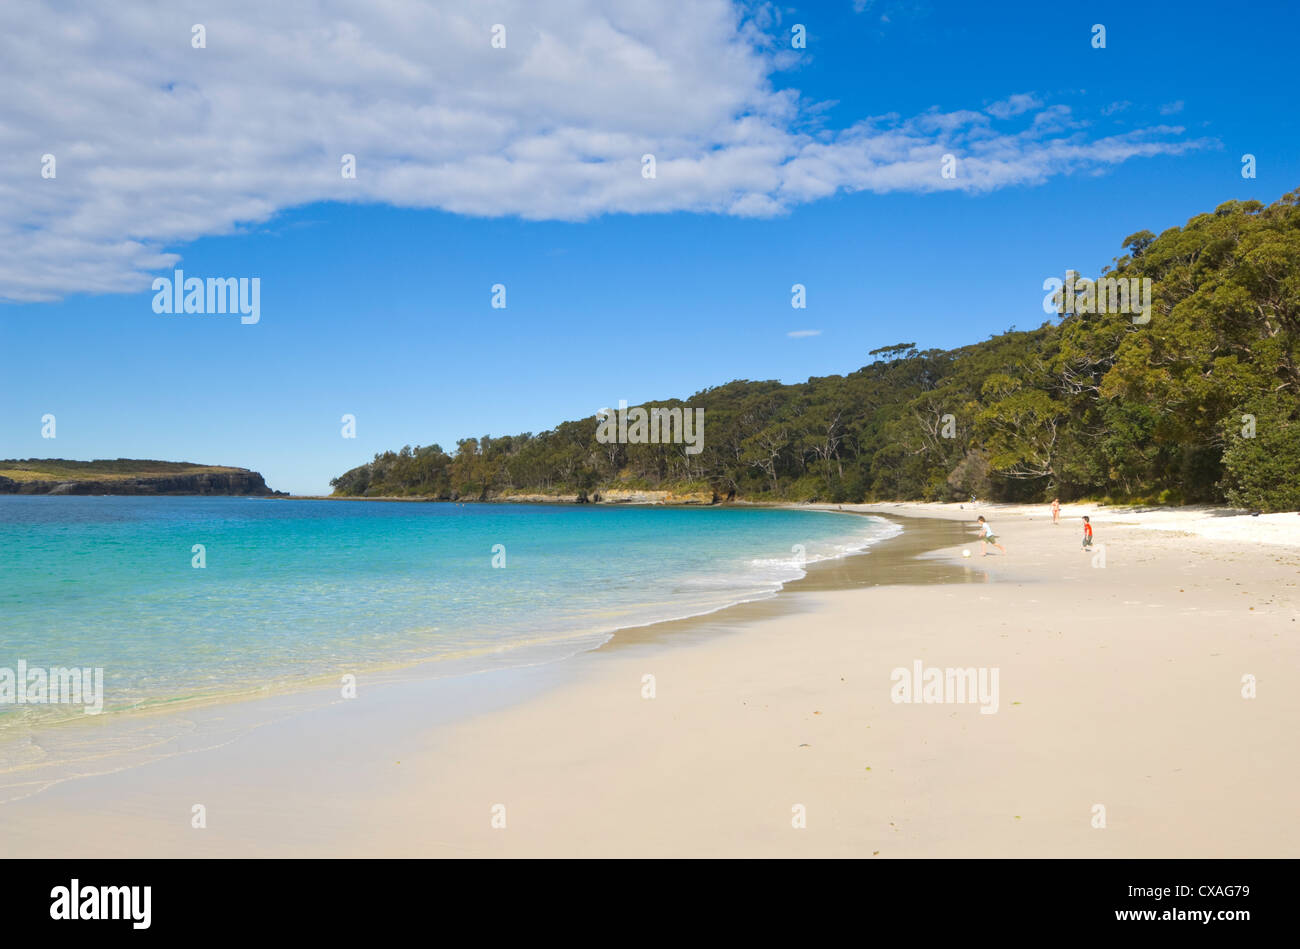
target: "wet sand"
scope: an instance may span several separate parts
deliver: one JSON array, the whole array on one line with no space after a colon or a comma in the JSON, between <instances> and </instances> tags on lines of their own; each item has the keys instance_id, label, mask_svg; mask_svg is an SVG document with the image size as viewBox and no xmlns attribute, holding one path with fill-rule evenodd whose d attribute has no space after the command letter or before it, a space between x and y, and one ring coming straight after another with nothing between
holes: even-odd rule
<instances>
[{"instance_id":1,"label":"wet sand","mask_svg":"<svg viewBox=\"0 0 1300 949\"><path fill-rule=\"evenodd\" d=\"M972 531L957 521L892 514L883 518L904 527L904 533L875 542L867 551L840 558L807 564L804 577L787 583L776 596L734 605L714 613L620 630L596 652L609 653L635 645L658 642L686 642L703 640L720 634L739 632L754 622L806 612L810 604L807 598L792 594L907 583L923 585L971 581L969 571L940 559L926 558L927 554L969 540ZM860 512L845 512L845 516L865 516Z\"/></svg>"}]
</instances>

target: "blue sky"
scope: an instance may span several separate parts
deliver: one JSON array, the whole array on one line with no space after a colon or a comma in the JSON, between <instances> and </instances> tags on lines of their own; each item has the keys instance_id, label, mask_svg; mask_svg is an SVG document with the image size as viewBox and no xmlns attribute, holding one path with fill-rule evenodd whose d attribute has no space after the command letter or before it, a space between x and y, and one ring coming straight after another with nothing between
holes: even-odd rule
<instances>
[{"instance_id":1,"label":"blue sky","mask_svg":"<svg viewBox=\"0 0 1300 949\"><path fill-rule=\"evenodd\" d=\"M100 23L86 46L62 50L66 68L42 102L24 85L1 108L0 237L13 252L0 270L1 457L146 457L254 467L277 489L324 494L330 478L388 448L547 428L610 404L676 397L737 378L796 381L860 368L872 348L901 341L947 348L1044 321L1042 280L1071 268L1093 274L1119 253L1123 237L1144 227L1158 232L1229 199L1273 200L1300 185L1293 52L1298 16L1290 5L1171 5L1143 12L1130 4L1010 5L995 15L965 3L826 3L747 7L731 22L720 0L697 53L682 52L690 17L631 24L638 43L612 74L603 33L583 55L546 56L547 41L604 16L599 0L572 0L558 25L495 11L512 32L505 55L529 57L522 76L497 76L485 57L403 85L383 75L350 77L345 106L332 84L341 27L301 48L295 71L266 54L241 68L233 45L256 42L211 20L205 51L184 42L203 7L124 45L113 38L128 23ZM261 320L153 313L150 280L177 267L192 276L261 277ZM92 108L82 101L119 74L147 87L180 118ZM53 57L67 41L30 20L7 41ZM384 44L406 41L402 24L357 24L382 73ZM446 125L419 141L404 138L428 101L448 103ZM663 87L641 97L639 65L657 55ZM942 183L933 153L958 153L958 181ZM334 182L343 151L358 154L358 182ZM636 174L643 149L658 154L656 180ZM54 182L34 173L43 152L59 156ZM807 26L807 50L787 49L794 23ZM790 308L791 284L807 285L807 310ZM507 285L507 309L490 307L492 284ZM357 439L340 437L342 414L357 416ZM40 438L43 414L57 416L57 439ZM1242 154L1257 156L1257 178L1241 178ZM1106 49L1090 46L1092 24L1107 26ZM277 114L276 95L304 102ZM603 67L598 82L573 63ZM152 43L184 50L149 57Z\"/></svg>"}]
</instances>

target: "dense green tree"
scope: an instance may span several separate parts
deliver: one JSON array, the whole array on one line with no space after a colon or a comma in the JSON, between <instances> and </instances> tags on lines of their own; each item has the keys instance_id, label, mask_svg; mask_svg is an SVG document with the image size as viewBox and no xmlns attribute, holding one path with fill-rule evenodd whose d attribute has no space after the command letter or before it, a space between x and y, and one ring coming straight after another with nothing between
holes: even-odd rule
<instances>
[{"instance_id":1,"label":"dense green tree","mask_svg":"<svg viewBox=\"0 0 1300 949\"><path fill-rule=\"evenodd\" d=\"M918 351L912 342L872 349L869 363L855 372L794 384L739 380L653 406L706 410L702 451L687 452L684 445L600 443L595 418L563 422L550 432L462 439L452 455L435 445L384 453L332 481L337 495L484 499L522 491L589 495L620 486L710 491L719 500L736 498L858 501L870 498L955 498L970 495L1010 499L1109 497L1117 499L1229 503L1272 510L1300 506L1300 191L1271 204L1232 201L1157 236L1146 229L1130 235L1104 277L1151 281L1150 321L1119 312L1092 313L1080 305L1031 331L1009 331L959 349ZM1243 415L1256 419L1252 436L1243 435Z\"/></svg>"}]
</instances>

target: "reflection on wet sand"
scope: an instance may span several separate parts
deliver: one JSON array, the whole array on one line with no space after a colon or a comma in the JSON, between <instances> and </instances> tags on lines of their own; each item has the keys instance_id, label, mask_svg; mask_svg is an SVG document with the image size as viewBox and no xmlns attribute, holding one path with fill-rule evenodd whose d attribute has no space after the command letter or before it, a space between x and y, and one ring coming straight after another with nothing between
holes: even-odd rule
<instances>
[{"instance_id":1,"label":"reflection on wet sand","mask_svg":"<svg viewBox=\"0 0 1300 949\"><path fill-rule=\"evenodd\" d=\"M877 542L862 553L807 565L805 577L791 582L776 596L732 606L711 614L621 630L596 652L609 652L629 646L672 639L687 642L725 632L734 632L753 621L779 615L792 615L807 611L804 599L797 594L883 585L989 583L989 574L975 565L955 564L926 554L972 542L972 531L962 522L942 519L904 517L891 514L885 518L904 527L903 533Z\"/></svg>"}]
</instances>

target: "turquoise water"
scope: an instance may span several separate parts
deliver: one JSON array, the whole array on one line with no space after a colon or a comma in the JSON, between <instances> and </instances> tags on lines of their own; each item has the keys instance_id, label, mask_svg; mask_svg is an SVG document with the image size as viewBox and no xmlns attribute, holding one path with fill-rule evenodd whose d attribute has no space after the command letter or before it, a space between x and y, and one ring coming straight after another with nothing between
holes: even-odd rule
<instances>
[{"instance_id":1,"label":"turquoise water","mask_svg":"<svg viewBox=\"0 0 1300 949\"><path fill-rule=\"evenodd\" d=\"M774 593L783 583L802 575L793 546L802 544L807 561L844 555L898 529L884 521L834 513L754 509L280 501L234 498L24 497L0 496L0 665L103 667L106 711L177 700L294 686L320 677L426 660L456 659L458 670L491 663L543 661L592 647L620 628L693 615ZM0 723L13 724L24 716L83 715L80 708L0 704ZM206 567L193 567L193 545L205 546ZM504 567L493 567L495 544L504 547Z\"/></svg>"}]
</instances>

